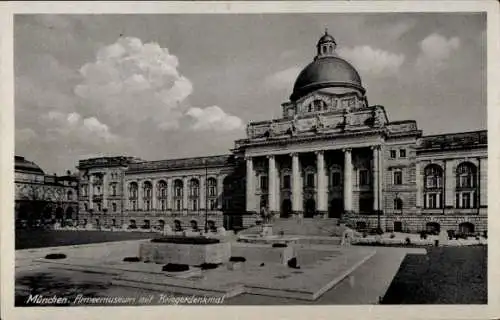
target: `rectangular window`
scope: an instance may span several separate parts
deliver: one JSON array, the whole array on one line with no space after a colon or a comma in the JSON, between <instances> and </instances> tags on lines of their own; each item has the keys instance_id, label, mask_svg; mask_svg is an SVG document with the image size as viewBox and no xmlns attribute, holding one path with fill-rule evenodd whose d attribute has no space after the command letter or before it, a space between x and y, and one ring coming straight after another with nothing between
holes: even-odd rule
<instances>
[{"instance_id":1,"label":"rectangular window","mask_svg":"<svg viewBox=\"0 0 500 320\"><path fill-rule=\"evenodd\" d=\"M390 157L391 159L395 159L396 157L396 150L390 150Z\"/></svg>"},{"instance_id":2,"label":"rectangular window","mask_svg":"<svg viewBox=\"0 0 500 320\"><path fill-rule=\"evenodd\" d=\"M181 210L181 200L177 200L176 203L176 210L179 211Z\"/></svg>"},{"instance_id":3,"label":"rectangular window","mask_svg":"<svg viewBox=\"0 0 500 320\"><path fill-rule=\"evenodd\" d=\"M359 183L362 187L363 186L369 185L370 181L369 180L369 171L367 170L360 170L359 173Z\"/></svg>"},{"instance_id":4,"label":"rectangular window","mask_svg":"<svg viewBox=\"0 0 500 320\"><path fill-rule=\"evenodd\" d=\"M332 175L332 186L340 186L341 184L341 173L339 172L334 172Z\"/></svg>"},{"instance_id":5,"label":"rectangular window","mask_svg":"<svg viewBox=\"0 0 500 320\"><path fill-rule=\"evenodd\" d=\"M193 211L197 211L198 209L198 203L196 199L194 199L192 203L192 209Z\"/></svg>"},{"instance_id":6,"label":"rectangular window","mask_svg":"<svg viewBox=\"0 0 500 320\"><path fill-rule=\"evenodd\" d=\"M261 176L260 179L260 186L261 190L268 190L268 180L267 176Z\"/></svg>"},{"instance_id":7,"label":"rectangular window","mask_svg":"<svg viewBox=\"0 0 500 320\"><path fill-rule=\"evenodd\" d=\"M290 175L286 175L284 176L283 177L283 188L285 189L289 189L291 188Z\"/></svg>"},{"instance_id":8,"label":"rectangular window","mask_svg":"<svg viewBox=\"0 0 500 320\"><path fill-rule=\"evenodd\" d=\"M433 209L437 208L437 194L429 194L428 197L429 202L428 205L429 208Z\"/></svg>"},{"instance_id":9,"label":"rectangular window","mask_svg":"<svg viewBox=\"0 0 500 320\"><path fill-rule=\"evenodd\" d=\"M116 212L117 211L117 207L116 203L112 203L112 208L113 212Z\"/></svg>"},{"instance_id":10,"label":"rectangular window","mask_svg":"<svg viewBox=\"0 0 500 320\"><path fill-rule=\"evenodd\" d=\"M315 179L314 174L307 174L306 179L306 186L309 187L313 188L315 185L315 181L314 181Z\"/></svg>"},{"instance_id":11,"label":"rectangular window","mask_svg":"<svg viewBox=\"0 0 500 320\"><path fill-rule=\"evenodd\" d=\"M469 193L463 193L462 196L462 208L471 208L471 194Z\"/></svg>"},{"instance_id":12,"label":"rectangular window","mask_svg":"<svg viewBox=\"0 0 500 320\"><path fill-rule=\"evenodd\" d=\"M402 172L400 171L395 171L394 174L394 179L393 184L396 185L401 185L403 184L402 179Z\"/></svg>"},{"instance_id":13,"label":"rectangular window","mask_svg":"<svg viewBox=\"0 0 500 320\"><path fill-rule=\"evenodd\" d=\"M406 158L406 149L400 149L399 151L400 155L399 154L400 158Z\"/></svg>"},{"instance_id":14,"label":"rectangular window","mask_svg":"<svg viewBox=\"0 0 500 320\"><path fill-rule=\"evenodd\" d=\"M210 202L210 210L214 210L216 206L216 203L214 199L211 199Z\"/></svg>"},{"instance_id":15,"label":"rectangular window","mask_svg":"<svg viewBox=\"0 0 500 320\"><path fill-rule=\"evenodd\" d=\"M136 201L132 201L132 209L135 210L136 210Z\"/></svg>"}]
</instances>

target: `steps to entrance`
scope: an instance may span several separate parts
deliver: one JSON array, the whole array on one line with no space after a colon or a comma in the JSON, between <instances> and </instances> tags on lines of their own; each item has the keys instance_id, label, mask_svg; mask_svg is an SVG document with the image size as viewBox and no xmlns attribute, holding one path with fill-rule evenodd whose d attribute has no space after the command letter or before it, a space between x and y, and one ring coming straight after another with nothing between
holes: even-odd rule
<instances>
[{"instance_id":1,"label":"steps to entrance","mask_svg":"<svg viewBox=\"0 0 500 320\"><path fill-rule=\"evenodd\" d=\"M304 218L300 220L293 218L286 219L284 218L279 218L272 223L273 229L273 234L278 235L281 231L285 235L298 235L311 236L334 237L342 237L344 231L348 229L347 227L338 225L338 219L334 219L328 218L329 219L317 218ZM261 226L254 226L252 227L241 231L240 234L246 235L259 234L261 230Z\"/></svg>"}]
</instances>

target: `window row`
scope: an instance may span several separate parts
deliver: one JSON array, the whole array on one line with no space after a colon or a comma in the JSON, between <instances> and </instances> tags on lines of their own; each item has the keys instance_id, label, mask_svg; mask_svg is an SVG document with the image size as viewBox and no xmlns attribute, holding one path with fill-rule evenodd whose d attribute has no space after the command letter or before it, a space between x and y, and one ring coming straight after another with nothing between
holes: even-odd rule
<instances>
[{"instance_id":1,"label":"window row","mask_svg":"<svg viewBox=\"0 0 500 320\"><path fill-rule=\"evenodd\" d=\"M462 209L468 209L477 208L478 204L477 197L475 192L455 192L455 208ZM441 192L433 192L424 194L424 208L429 209L443 209L443 196Z\"/></svg>"},{"instance_id":2,"label":"window row","mask_svg":"<svg viewBox=\"0 0 500 320\"><path fill-rule=\"evenodd\" d=\"M175 199L173 202L173 206L172 210L179 211L186 209L194 211L202 210L199 199L193 199L189 200L187 205L185 208L182 199ZM167 210L167 200L164 199L159 201L156 208L153 208L151 200L144 200L143 205L141 209L146 210L146 211L156 209L156 210L165 211ZM209 210L217 210L217 203L216 199L210 199L207 201ZM139 208L137 200L129 200L129 210L138 210Z\"/></svg>"},{"instance_id":3,"label":"window row","mask_svg":"<svg viewBox=\"0 0 500 320\"><path fill-rule=\"evenodd\" d=\"M390 150L390 157L391 159L395 159L398 158L398 150ZM406 153L406 149L399 149L399 158L405 158L407 157Z\"/></svg>"},{"instance_id":4,"label":"window row","mask_svg":"<svg viewBox=\"0 0 500 320\"><path fill-rule=\"evenodd\" d=\"M198 197L200 194L200 183L198 179L192 179L188 182L187 189L188 195L191 197ZM173 186L173 197L183 197L184 193L184 184L182 180L175 180ZM209 197L217 196L217 180L214 178L208 178L207 181L208 188L207 191ZM160 181L157 186L158 187L156 196L159 198L168 198L167 185L165 181ZM139 188L137 182L131 182L129 186L128 190L130 198L137 199L139 194ZM142 189L144 198L152 198L153 190L152 184L149 182L145 182Z\"/></svg>"}]
</instances>

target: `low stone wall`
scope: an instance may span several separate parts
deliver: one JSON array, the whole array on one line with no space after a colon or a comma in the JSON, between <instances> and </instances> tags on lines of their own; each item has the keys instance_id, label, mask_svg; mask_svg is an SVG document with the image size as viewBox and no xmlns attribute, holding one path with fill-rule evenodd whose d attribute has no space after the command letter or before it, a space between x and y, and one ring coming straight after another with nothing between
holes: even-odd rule
<instances>
[{"instance_id":1,"label":"low stone wall","mask_svg":"<svg viewBox=\"0 0 500 320\"><path fill-rule=\"evenodd\" d=\"M391 232L394 231L394 222L401 222L402 230L404 232L418 232L426 229L426 224L434 222L439 223L441 230L452 230L459 231L459 225L466 222L471 223L474 225L475 232L482 232L487 230L487 216L466 216L462 215L458 216L437 215L415 216L405 216L396 215L392 216L380 216L380 225L382 229L387 232ZM377 228L378 222L377 216L368 216L358 215L360 216L349 217L347 222L355 228L358 222L365 222L367 228Z\"/></svg>"},{"instance_id":2,"label":"low stone wall","mask_svg":"<svg viewBox=\"0 0 500 320\"><path fill-rule=\"evenodd\" d=\"M204 263L224 263L228 261L231 255L231 244L228 242L223 242L211 244L187 244L165 243L156 243L151 242L147 243L141 243L139 250L139 256L142 261L149 261L157 263L165 263L185 264L193 266L200 265Z\"/></svg>"}]
</instances>

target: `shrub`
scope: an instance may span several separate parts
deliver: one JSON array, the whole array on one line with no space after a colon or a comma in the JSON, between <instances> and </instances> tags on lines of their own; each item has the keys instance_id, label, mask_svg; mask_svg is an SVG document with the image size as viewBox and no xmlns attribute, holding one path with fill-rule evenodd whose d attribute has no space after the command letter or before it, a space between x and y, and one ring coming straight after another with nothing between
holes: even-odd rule
<instances>
[{"instance_id":1,"label":"shrub","mask_svg":"<svg viewBox=\"0 0 500 320\"><path fill-rule=\"evenodd\" d=\"M411 243L411 239L408 237L406 237L405 240L405 244L410 245Z\"/></svg>"},{"instance_id":2,"label":"shrub","mask_svg":"<svg viewBox=\"0 0 500 320\"><path fill-rule=\"evenodd\" d=\"M128 226L128 229L137 229L137 226L135 225L132 225Z\"/></svg>"},{"instance_id":3,"label":"shrub","mask_svg":"<svg viewBox=\"0 0 500 320\"><path fill-rule=\"evenodd\" d=\"M297 263L297 259L296 257L289 259L287 263L288 267L296 269L300 269L300 265L299 267Z\"/></svg>"},{"instance_id":4,"label":"shrub","mask_svg":"<svg viewBox=\"0 0 500 320\"><path fill-rule=\"evenodd\" d=\"M456 232L455 237L456 240L461 239L467 239L467 234L463 233L457 233Z\"/></svg>"},{"instance_id":5,"label":"shrub","mask_svg":"<svg viewBox=\"0 0 500 320\"><path fill-rule=\"evenodd\" d=\"M215 269L216 268L220 265L219 264L213 263L204 263L199 266L202 270L203 270Z\"/></svg>"},{"instance_id":6,"label":"shrub","mask_svg":"<svg viewBox=\"0 0 500 320\"><path fill-rule=\"evenodd\" d=\"M363 238L366 238L367 236L367 232L363 232L363 235L362 233Z\"/></svg>"},{"instance_id":7,"label":"shrub","mask_svg":"<svg viewBox=\"0 0 500 320\"><path fill-rule=\"evenodd\" d=\"M66 257L66 255L61 253L55 253L51 254L47 254L45 257L45 259L65 259Z\"/></svg>"},{"instance_id":8,"label":"shrub","mask_svg":"<svg viewBox=\"0 0 500 320\"><path fill-rule=\"evenodd\" d=\"M140 260L140 258L138 257L126 257L122 260L125 262L139 262Z\"/></svg>"},{"instance_id":9,"label":"shrub","mask_svg":"<svg viewBox=\"0 0 500 320\"><path fill-rule=\"evenodd\" d=\"M203 245L219 243L220 241L219 239L205 238L201 237L197 237L175 236L168 236L166 237L156 238L151 240L151 242L158 243L165 243L184 244Z\"/></svg>"},{"instance_id":10,"label":"shrub","mask_svg":"<svg viewBox=\"0 0 500 320\"><path fill-rule=\"evenodd\" d=\"M279 231L279 234L278 232L279 236L283 237L284 235L284 231Z\"/></svg>"},{"instance_id":11,"label":"shrub","mask_svg":"<svg viewBox=\"0 0 500 320\"><path fill-rule=\"evenodd\" d=\"M276 243L272 244L272 247L275 248L280 248L287 247L287 244L283 243Z\"/></svg>"},{"instance_id":12,"label":"shrub","mask_svg":"<svg viewBox=\"0 0 500 320\"><path fill-rule=\"evenodd\" d=\"M246 258L239 256L234 256L230 257L229 261L232 262L245 262L246 260Z\"/></svg>"},{"instance_id":13,"label":"shrub","mask_svg":"<svg viewBox=\"0 0 500 320\"><path fill-rule=\"evenodd\" d=\"M171 272L180 272L187 271L189 270L189 266L185 264L178 264L168 263L162 267L162 271Z\"/></svg>"},{"instance_id":14,"label":"shrub","mask_svg":"<svg viewBox=\"0 0 500 320\"><path fill-rule=\"evenodd\" d=\"M420 239L427 239L427 232L425 231L421 231L420 234Z\"/></svg>"},{"instance_id":15,"label":"shrub","mask_svg":"<svg viewBox=\"0 0 500 320\"><path fill-rule=\"evenodd\" d=\"M390 237L391 239L395 238L395 234L393 233L391 233Z\"/></svg>"},{"instance_id":16,"label":"shrub","mask_svg":"<svg viewBox=\"0 0 500 320\"><path fill-rule=\"evenodd\" d=\"M379 235L385 234L384 233L384 232L381 228L377 228L376 230L376 234Z\"/></svg>"},{"instance_id":17,"label":"shrub","mask_svg":"<svg viewBox=\"0 0 500 320\"><path fill-rule=\"evenodd\" d=\"M448 235L448 239L451 240L455 237L455 231L453 230L447 230Z\"/></svg>"}]
</instances>

